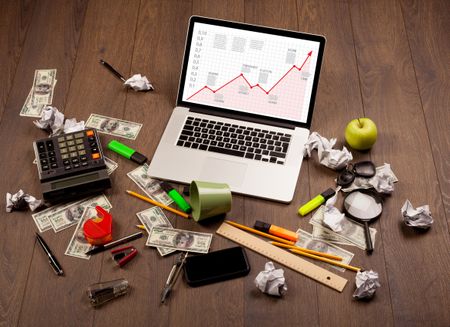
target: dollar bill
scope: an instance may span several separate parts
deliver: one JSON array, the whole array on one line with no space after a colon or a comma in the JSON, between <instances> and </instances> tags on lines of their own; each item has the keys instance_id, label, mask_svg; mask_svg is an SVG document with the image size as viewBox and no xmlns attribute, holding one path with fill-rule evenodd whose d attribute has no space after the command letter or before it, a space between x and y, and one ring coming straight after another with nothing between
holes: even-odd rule
<instances>
[{"instance_id":1,"label":"dollar bill","mask_svg":"<svg viewBox=\"0 0 450 327\"><path fill-rule=\"evenodd\" d=\"M309 249L338 256L342 258L342 263L349 264L354 256L354 254L346 250L328 242L320 240L315 239L312 234L298 228L297 233L299 237L297 243L294 245L301 247ZM343 272L345 271L345 268L339 267L331 264L323 263L318 263L321 265L328 266Z\"/></svg>"},{"instance_id":2,"label":"dollar bill","mask_svg":"<svg viewBox=\"0 0 450 327\"><path fill-rule=\"evenodd\" d=\"M57 70L55 69L45 69L41 70L36 70L35 73L34 78L31 95L31 102L32 106L48 105L52 103L53 96Z\"/></svg>"},{"instance_id":3,"label":"dollar bill","mask_svg":"<svg viewBox=\"0 0 450 327\"><path fill-rule=\"evenodd\" d=\"M97 215L95 208L91 207L86 207L81 216L78 222L77 226L71 239L65 252L65 255L71 256L88 260L90 259L90 255L86 255L86 252L93 248L93 246L87 242L84 236L83 226L86 221L92 217L96 217Z\"/></svg>"},{"instance_id":4,"label":"dollar bill","mask_svg":"<svg viewBox=\"0 0 450 327\"><path fill-rule=\"evenodd\" d=\"M313 229L312 234L314 239L330 242L334 244L338 244L351 246L355 246L354 244L335 234L332 234L322 227L317 225L313 225Z\"/></svg>"},{"instance_id":5,"label":"dollar bill","mask_svg":"<svg viewBox=\"0 0 450 327\"><path fill-rule=\"evenodd\" d=\"M323 222L324 212L324 206L320 206L316 211L316 212L310 220L310 224L319 226L323 228L331 234L340 236L342 238L350 242L356 246L364 250L366 249L366 245L364 229L363 225L355 222L345 217L342 224L342 231L338 233L333 231L326 226ZM369 228L372 240L373 245L375 246L375 242L376 228Z\"/></svg>"},{"instance_id":6,"label":"dollar bill","mask_svg":"<svg viewBox=\"0 0 450 327\"><path fill-rule=\"evenodd\" d=\"M105 162L107 169L107 174L110 175L118 168L118 164L116 162L109 158L105 156L104 157Z\"/></svg>"},{"instance_id":7,"label":"dollar bill","mask_svg":"<svg viewBox=\"0 0 450 327\"><path fill-rule=\"evenodd\" d=\"M39 118L42 116L42 112L46 104L43 104L33 105L31 100L33 92L33 88L32 88L29 93L23 106L20 112L20 116L32 117ZM53 85L53 91L57 82L57 81L55 78ZM48 105L51 104L50 102Z\"/></svg>"},{"instance_id":8,"label":"dollar bill","mask_svg":"<svg viewBox=\"0 0 450 327\"><path fill-rule=\"evenodd\" d=\"M161 208L157 207L153 207L148 209L147 209L136 214L141 223L145 226L146 229L149 234L154 226L162 227L166 227L173 228L172 224L170 222L166 216L163 212ZM176 251L175 249L162 247L156 247L161 256L167 255Z\"/></svg>"},{"instance_id":9,"label":"dollar bill","mask_svg":"<svg viewBox=\"0 0 450 327\"><path fill-rule=\"evenodd\" d=\"M60 210L65 206L70 205L71 204L63 204L59 205L56 205L46 209L34 214L32 214L32 217L38 229L41 233L46 231L53 228L52 227L52 226L49 219L48 218L51 214L56 212Z\"/></svg>"},{"instance_id":10,"label":"dollar bill","mask_svg":"<svg viewBox=\"0 0 450 327\"><path fill-rule=\"evenodd\" d=\"M41 117L42 111L45 106L46 105L32 105L31 100L33 89L31 89L22 108L20 112L20 116L32 117L39 118Z\"/></svg>"},{"instance_id":11,"label":"dollar bill","mask_svg":"<svg viewBox=\"0 0 450 327\"><path fill-rule=\"evenodd\" d=\"M148 166L149 165L145 164L138 167L126 175L132 180L152 199L165 205L170 205L173 201L161 187L158 181L153 179L147 175Z\"/></svg>"},{"instance_id":12,"label":"dollar bill","mask_svg":"<svg viewBox=\"0 0 450 327\"><path fill-rule=\"evenodd\" d=\"M54 231L58 232L76 224L77 224L83 213L86 207L91 207L100 206L109 211L112 207L112 206L104 194L91 197L75 202L73 202L63 207L59 210L48 215L48 219Z\"/></svg>"},{"instance_id":13,"label":"dollar bill","mask_svg":"<svg viewBox=\"0 0 450 327\"><path fill-rule=\"evenodd\" d=\"M158 247L166 247L182 251L202 253L207 253L209 249L213 234L189 231L155 226L151 230L146 243L147 246Z\"/></svg>"},{"instance_id":14,"label":"dollar bill","mask_svg":"<svg viewBox=\"0 0 450 327\"><path fill-rule=\"evenodd\" d=\"M97 114L91 114L86 123L86 128L96 128L99 132L111 135L125 138L135 140L143 124L105 116Z\"/></svg>"}]
</instances>

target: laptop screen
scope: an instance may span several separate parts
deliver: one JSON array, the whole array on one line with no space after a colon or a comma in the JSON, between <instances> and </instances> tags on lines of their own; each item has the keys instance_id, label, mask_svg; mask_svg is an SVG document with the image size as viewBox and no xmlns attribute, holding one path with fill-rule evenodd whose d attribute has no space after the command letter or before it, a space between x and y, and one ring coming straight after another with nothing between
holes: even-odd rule
<instances>
[{"instance_id":1,"label":"laptop screen","mask_svg":"<svg viewBox=\"0 0 450 327\"><path fill-rule=\"evenodd\" d=\"M309 126L317 87L325 40L322 36L313 35L296 32L197 17L191 17L178 98L179 105L192 105L242 113Z\"/></svg>"}]
</instances>

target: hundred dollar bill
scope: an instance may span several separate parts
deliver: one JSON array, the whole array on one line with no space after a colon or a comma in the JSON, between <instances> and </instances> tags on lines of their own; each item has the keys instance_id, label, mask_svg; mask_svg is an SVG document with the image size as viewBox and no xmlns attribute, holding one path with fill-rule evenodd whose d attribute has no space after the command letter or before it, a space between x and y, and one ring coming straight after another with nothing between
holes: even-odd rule
<instances>
[{"instance_id":1,"label":"hundred dollar bill","mask_svg":"<svg viewBox=\"0 0 450 327\"><path fill-rule=\"evenodd\" d=\"M335 244L338 244L351 246L355 246L354 244L346 240L338 235L332 234L329 231L322 227L317 225L313 225L313 228L312 235L314 239L321 240Z\"/></svg>"},{"instance_id":2,"label":"hundred dollar bill","mask_svg":"<svg viewBox=\"0 0 450 327\"><path fill-rule=\"evenodd\" d=\"M97 114L91 114L86 123L86 128L96 128L99 132L107 134L121 137L133 140L135 140L142 126L141 123L132 122L115 118L104 116Z\"/></svg>"},{"instance_id":3,"label":"hundred dollar bill","mask_svg":"<svg viewBox=\"0 0 450 327\"><path fill-rule=\"evenodd\" d=\"M42 70L36 70L35 72L31 96L31 102L32 106L46 105L52 103L57 69L44 69Z\"/></svg>"},{"instance_id":4,"label":"hundred dollar bill","mask_svg":"<svg viewBox=\"0 0 450 327\"><path fill-rule=\"evenodd\" d=\"M64 207L71 204L62 204L60 205L56 205L34 214L32 214L32 217L38 229L41 233L46 231L53 228L48 218L51 214L56 212L60 210Z\"/></svg>"},{"instance_id":5,"label":"hundred dollar bill","mask_svg":"<svg viewBox=\"0 0 450 327\"><path fill-rule=\"evenodd\" d=\"M65 252L65 255L71 256L88 260L90 259L90 255L86 255L86 252L90 250L93 246L87 242L84 236L83 227L85 222L91 218L97 216L95 208L91 207L86 207L82 214L77 226L71 239Z\"/></svg>"},{"instance_id":6,"label":"hundred dollar bill","mask_svg":"<svg viewBox=\"0 0 450 327\"><path fill-rule=\"evenodd\" d=\"M152 199L165 205L170 205L173 201L161 187L158 181L153 179L147 175L148 166L149 165L145 164L138 167L126 175L132 180Z\"/></svg>"},{"instance_id":7,"label":"hundred dollar bill","mask_svg":"<svg viewBox=\"0 0 450 327\"><path fill-rule=\"evenodd\" d=\"M364 250L366 249L366 245L364 229L363 225L355 222L345 217L342 224L342 231L338 233L333 231L326 226L323 222L324 212L324 206L321 206L316 212L310 220L310 224L315 225L322 227L326 230L331 234L336 235L352 243L356 246ZM375 242L376 228L369 228L372 240L373 245L375 246Z\"/></svg>"},{"instance_id":8,"label":"hundred dollar bill","mask_svg":"<svg viewBox=\"0 0 450 327\"><path fill-rule=\"evenodd\" d=\"M104 157L105 162L107 169L107 174L110 175L118 168L118 164L116 162L109 158L105 156Z\"/></svg>"},{"instance_id":9,"label":"hundred dollar bill","mask_svg":"<svg viewBox=\"0 0 450 327\"><path fill-rule=\"evenodd\" d=\"M208 233L202 233L156 226L155 225L150 232L146 245L154 247L166 247L182 251L202 253L206 253L208 252L213 235Z\"/></svg>"},{"instance_id":10,"label":"hundred dollar bill","mask_svg":"<svg viewBox=\"0 0 450 327\"><path fill-rule=\"evenodd\" d=\"M166 227L173 228L172 224L170 222L163 212L161 208L157 207L153 207L140 212L136 214L141 223L144 225L149 234L154 226L162 227ZM156 247L161 256L167 255L176 251L175 249L160 247Z\"/></svg>"},{"instance_id":11,"label":"hundred dollar bill","mask_svg":"<svg viewBox=\"0 0 450 327\"><path fill-rule=\"evenodd\" d=\"M100 206L109 211L112 207L112 206L104 194L96 196L87 198L80 201L74 202L61 208L61 209L48 215L48 219L54 231L58 232L71 226L77 224L86 207L91 207Z\"/></svg>"},{"instance_id":12,"label":"hundred dollar bill","mask_svg":"<svg viewBox=\"0 0 450 327\"><path fill-rule=\"evenodd\" d=\"M342 263L349 264L354 256L354 254L346 250L328 242L320 240L314 239L312 234L298 228L297 233L299 237L297 243L294 245L301 247L309 249L342 257ZM328 266L343 272L345 271L345 268L339 267L331 264L323 263L323 265Z\"/></svg>"}]
</instances>

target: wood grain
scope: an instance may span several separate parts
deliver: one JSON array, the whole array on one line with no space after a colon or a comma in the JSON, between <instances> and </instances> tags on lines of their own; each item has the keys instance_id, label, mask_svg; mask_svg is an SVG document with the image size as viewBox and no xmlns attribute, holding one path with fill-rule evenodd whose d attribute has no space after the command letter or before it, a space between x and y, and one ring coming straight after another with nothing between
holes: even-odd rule
<instances>
[{"instance_id":1,"label":"wood grain","mask_svg":"<svg viewBox=\"0 0 450 327\"><path fill-rule=\"evenodd\" d=\"M428 135L420 100L410 53L399 4L388 1L362 1L351 3L351 16L365 113L374 119L380 127L380 137L371 157L378 162L389 162L397 175L399 182L393 195L383 203L385 215L380 219L381 233L395 324L412 326L425 324L441 325L449 319L449 289L448 279L441 273L449 270L449 236ZM420 234L404 226L401 221L400 209L406 199L413 199L422 203L430 204L435 218L434 225L428 233ZM418 303L416 299L420 299L420 310L409 310ZM410 160L413 153L420 154L420 160ZM401 128L407 121L408 132ZM434 292L429 292L431 284Z\"/></svg>"},{"instance_id":2,"label":"wood grain","mask_svg":"<svg viewBox=\"0 0 450 327\"><path fill-rule=\"evenodd\" d=\"M328 138L334 137L338 140L336 147L340 148L345 145L352 153L354 157L354 162L370 159L370 154L353 150L345 144L344 132L347 123L353 119L365 116L364 109L359 89L359 79L353 43L352 29L347 2L328 1L324 2L308 1L298 1L299 26L306 32L321 34L325 35L327 39L325 50L325 56L314 114L312 131L316 131ZM387 279L379 227L379 222L373 225L378 231L374 253L369 257L362 251L354 247L343 247L355 254L352 264L375 270L379 273L380 282L385 286L372 301L370 306L364 305L351 301L354 290L354 273L347 271L344 276L350 280L342 295L336 294L318 286L318 299L320 310L320 324L326 326L336 324L336 321L346 321L346 317L352 317L352 325L361 325L376 320L380 325L387 326L392 325L392 316ZM334 180L338 173L319 164L315 153L308 161L310 178L310 188L312 197L335 185ZM336 205L340 210L344 195L341 191ZM339 307L328 305L333 302L340 302ZM370 152L376 152L378 144ZM311 226L307 226L307 231L311 231ZM375 162L378 166L384 162ZM341 301L342 297L350 301Z\"/></svg>"},{"instance_id":3,"label":"wood grain","mask_svg":"<svg viewBox=\"0 0 450 327\"><path fill-rule=\"evenodd\" d=\"M67 276L58 278L51 270L41 250L34 242L35 227L29 211L6 214L4 204L0 207L0 260L0 326L181 326L272 326L276 324L287 326L450 326L450 286L448 279L450 253L449 124L450 120L448 91L450 80L448 67L450 11L447 1L387 0L320 1L306 0L238 0L220 1L198 0L84 0L62 1L36 0L0 1L0 77L0 144L4 150L0 166L2 174L0 193L15 192L20 188L37 197L41 195L31 142L48 134L34 127L31 118L20 117L19 113L31 86L35 69L58 68L58 75L53 104L69 118L85 121L92 112L145 124L136 141L119 140L152 158L175 104L188 21L192 14L283 28L326 35L327 43L311 129L328 138L337 137L337 148L344 145L344 128L351 119L364 116L372 118L379 128L378 141L370 152L353 151L354 161L370 159L377 164L390 163L399 180L392 195L385 200L383 216L372 226L378 230L375 251L371 257L355 247L345 247L356 254L351 264L378 271L382 285L370 303L353 300L354 272L337 273L350 280L342 295L284 267L288 290L283 299L267 296L256 289L253 281L268 259L247 250L252 270L247 277L196 288L189 288L181 276L166 304L160 305L160 294L176 255L162 258L153 248L144 247L144 238L133 242L139 252L138 256L122 269L115 267L108 252L94 256L89 261L63 256L74 228L57 233L45 232L43 236L63 266ZM320 165L315 153L311 159L304 160L293 201L288 204L235 195L228 218L249 226L260 220L295 230L311 231L310 218L297 216L298 206L334 184L335 172ZM126 189L139 190L125 174L138 166L106 149L105 154L119 163L119 167L112 175L113 188L105 192L113 206L113 237L117 238L136 231L136 213L149 207L146 203L125 194ZM125 277L132 287L129 294L98 309L91 309L85 292L88 284ZM419 233L403 225L400 209L406 199L410 199L414 206L429 204L435 221L429 232ZM224 217L200 224L165 213L176 228L213 233L212 251L237 245L214 233ZM124 88L122 83L97 62L103 58L125 76L140 73L147 76L155 87L155 92L139 93ZM104 147L112 136L100 135ZM184 186L173 183L180 191Z\"/></svg>"},{"instance_id":4,"label":"wood grain","mask_svg":"<svg viewBox=\"0 0 450 327\"><path fill-rule=\"evenodd\" d=\"M251 259L253 270L250 277L246 281L246 291L245 298L247 303L245 320L247 325L270 326L275 321L281 325L290 325L294 323L300 325L317 325L319 322L317 294L317 287L326 287L318 285L312 280L275 263L276 268L284 268L288 291L283 300L267 296L256 289L253 280L261 270L264 270L264 266L268 259L262 256L252 253ZM289 205L246 197L245 202L245 216L244 225L253 226L256 219L295 231L300 227L306 229L308 222L297 215L298 207L303 203L307 202L309 197L309 179L308 168L306 165L302 167L293 201ZM298 24L295 1L287 1L280 3L269 1L245 1L245 17L247 23L272 26L286 29L297 30ZM299 301L300 305L292 307L293 301ZM261 308L271 308L262 314Z\"/></svg>"},{"instance_id":5,"label":"wood grain","mask_svg":"<svg viewBox=\"0 0 450 327\"><path fill-rule=\"evenodd\" d=\"M447 1L401 1L401 5L407 37L418 85L420 99L422 105L433 156L436 169L446 217L450 227L450 142L448 110L450 106L450 95L448 91L449 87L450 73L448 67L450 63L448 56L450 52L450 40L443 31L450 31L450 8ZM411 201L422 201L415 198Z\"/></svg>"},{"instance_id":6,"label":"wood grain","mask_svg":"<svg viewBox=\"0 0 450 327\"><path fill-rule=\"evenodd\" d=\"M81 35L74 62L74 67L71 71L70 91L67 97L64 113L69 118L74 117L78 120L86 120L91 112L122 118L126 92L121 82L113 78L110 73L99 64L100 55L108 60L120 70L123 70L122 65L129 67L131 60L128 54L132 51L134 39L129 37L134 35L135 20L137 16L139 5L139 1L90 1L86 11ZM49 320L56 325L89 326L93 324L95 316L86 295L86 289L90 284L101 281L101 270L104 253L93 256L87 261L63 255L74 230L70 228L52 236L52 230L44 234L54 240L52 248L66 272L66 276L62 278L43 279L49 269L47 261L41 259L40 249L36 247L36 255L29 272L28 288L29 292L25 298L22 310L22 322L26 326L29 322L28 317L34 317L35 325L45 325ZM120 191L115 189L106 194L113 206L112 213L115 218L119 216L120 211L116 209L115 193ZM117 238L126 233L122 224L114 224L113 237ZM55 301L39 301L43 295L48 299L56 296ZM119 272L114 279L121 277ZM100 140L108 139L102 135ZM110 59L113 53L114 61ZM121 305L119 300L116 305Z\"/></svg>"},{"instance_id":7,"label":"wood grain","mask_svg":"<svg viewBox=\"0 0 450 327\"><path fill-rule=\"evenodd\" d=\"M67 21L74 21L83 20L84 14L83 2L57 6L50 1L40 1L33 4L35 8L31 22L26 21L28 6L24 7L21 15L24 20L18 19L24 27L28 24L40 28L30 28L24 41L20 58L17 65L14 79L5 108L0 126L1 144L5 149L10 149L6 161L4 156L0 163L1 170L7 173L2 177L1 194L8 192L15 193L19 188L23 188L25 192L39 196L40 190L38 183L30 182L37 181L36 169L32 163L34 156L31 145L34 139L46 137L46 133L34 127L30 118L19 117L19 112L31 87L35 69L53 67L58 69L58 95L54 98L55 103L62 103L67 93L68 85L67 81L71 72L79 30L71 28L64 31L60 28ZM2 290L0 298L2 316L0 324L7 326L14 326L32 316L20 316L22 306L27 300L40 299L39 294L32 292L27 283L29 279L30 266L34 267L35 279L43 280L41 276L49 276L54 278L47 278L48 283L57 282L41 252L34 251L34 235L35 227L28 212L6 214L2 203L1 230L5 236L1 238L0 243L2 259L2 271L0 283ZM54 245L55 237L46 237L49 244ZM33 302L35 308L39 308L39 300ZM53 289L58 290L59 284ZM66 56L59 55L66 52ZM24 31L16 31L20 34ZM1 32L6 33L8 29Z\"/></svg>"},{"instance_id":8,"label":"wood grain","mask_svg":"<svg viewBox=\"0 0 450 327\"><path fill-rule=\"evenodd\" d=\"M0 33L0 52L2 55L2 59L0 62L0 76L2 76L2 86L0 89L0 118L2 115L13 81L22 50L24 41L31 21L35 3L27 1L6 1L1 5L2 13L0 16L0 29L3 33Z\"/></svg>"}]
</instances>

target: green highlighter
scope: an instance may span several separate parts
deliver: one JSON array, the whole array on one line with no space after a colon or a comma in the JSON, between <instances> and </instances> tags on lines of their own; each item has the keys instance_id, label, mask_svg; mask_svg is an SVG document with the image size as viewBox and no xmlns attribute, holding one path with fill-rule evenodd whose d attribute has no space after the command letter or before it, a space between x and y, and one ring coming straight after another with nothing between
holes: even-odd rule
<instances>
[{"instance_id":1,"label":"green highlighter","mask_svg":"<svg viewBox=\"0 0 450 327\"><path fill-rule=\"evenodd\" d=\"M108 149L109 149L121 155L122 156L135 162L142 165L143 164L148 160L146 156L145 156L133 149L115 140L113 140L108 143Z\"/></svg>"},{"instance_id":2,"label":"green highlighter","mask_svg":"<svg viewBox=\"0 0 450 327\"><path fill-rule=\"evenodd\" d=\"M305 204L299 208L298 213L303 216L304 216L312 211L324 203L336 193L335 189L330 188L318 195Z\"/></svg>"},{"instance_id":3,"label":"green highlighter","mask_svg":"<svg viewBox=\"0 0 450 327\"><path fill-rule=\"evenodd\" d=\"M172 187L169 183L165 182L160 182L160 186L169 196L177 205L179 208L185 212L189 213L193 210L189 204L176 189Z\"/></svg>"}]
</instances>

